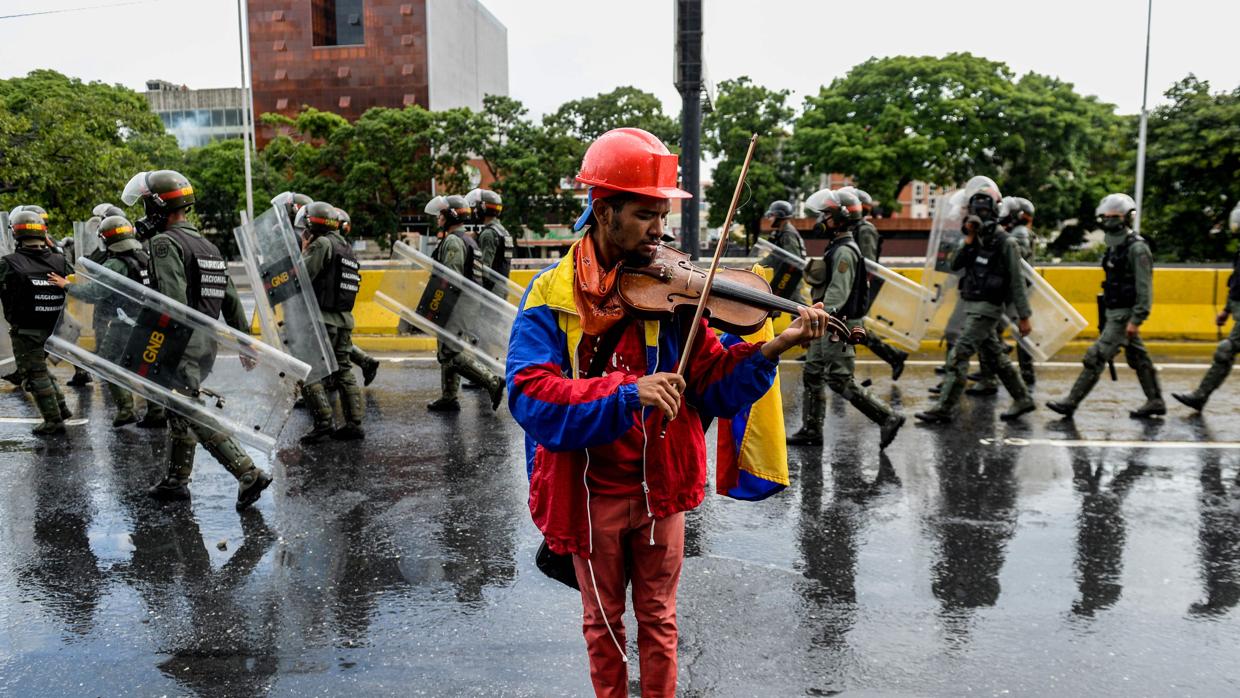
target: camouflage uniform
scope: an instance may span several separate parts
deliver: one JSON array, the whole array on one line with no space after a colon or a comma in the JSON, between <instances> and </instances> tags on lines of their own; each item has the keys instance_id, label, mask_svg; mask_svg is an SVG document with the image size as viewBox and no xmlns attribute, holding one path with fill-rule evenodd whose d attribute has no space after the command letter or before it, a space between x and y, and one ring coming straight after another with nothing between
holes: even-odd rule
<instances>
[{"instance_id":1,"label":"camouflage uniform","mask_svg":"<svg viewBox=\"0 0 1240 698\"><path fill-rule=\"evenodd\" d=\"M333 423L334 407L326 389L325 382L331 381L341 394L341 406L346 425L334 434L335 438L361 438L361 425L364 414L361 392L351 367L353 316L351 310L357 289L355 283L349 284L351 295L346 302L334 305L331 285L337 283L335 278L324 278L325 274L333 276L335 267L343 261L332 259L338 252L342 253L350 249L345 239L336 232L317 236L306 249L304 259L307 272L314 283L328 337L339 368L323 381L306 385L302 389L315 422L315 432L330 431ZM350 310L339 310L345 306Z\"/></svg>"},{"instance_id":2,"label":"camouflage uniform","mask_svg":"<svg viewBox=\"0 0 1240 698\"><path fill-rule=\"evenodd\" d=\"M437 359L441 366L441 397L428 406L433 410L452 411L458 404L460 376L464 376L472 382L482 385L493 394L502 389L503 379L492 372L468 352L461 352L445 345L440 339L437 349ZM474 280L473 260L478 251L475 243L464 236L462 226L458 226L444 236L434 252L434 259L467 279Z\"/></svg>"},{"instance_id":3,"label":"camouflage uniform","mask_svg":"<svg viewBox=\"0 0 1240 698\"><path fill-rule=\"evenodd\" d=\"M4 299L4 314L10 325L10 334L17 371L24 378L24 386L33 396L43 421L33 432L42 435L63 432L63 420L71 416L63 395L48 368L44 346L54 327L64 302L62 291L45 280L47 271L67 276L69 269L63 256L36 242L19 241L17 251L0 259L0 294ZM38 267L38 274L42 279L27 277L34 286L33 291L20 281L24 275L18 268ZM44 291L56 296L55 300L48 299L41 305L39 299L27 296L32 293L38 295Z\"/></svg>"}]
</instances>

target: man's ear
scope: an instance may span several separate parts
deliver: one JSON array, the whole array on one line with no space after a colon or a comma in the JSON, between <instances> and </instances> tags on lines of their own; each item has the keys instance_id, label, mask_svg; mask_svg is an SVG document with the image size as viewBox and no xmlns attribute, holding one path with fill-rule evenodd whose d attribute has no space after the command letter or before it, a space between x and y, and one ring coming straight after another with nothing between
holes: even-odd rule
<instances>
[{"instance_id":1,"label":"man's ear","mask_svg":"<svg viewBox=\"0 0 1240 698\"><path fill-rule=\"evenodd\" d=\"M600 229L605 229L610 226L614 212L613 208L607 203L605 203L601 200L593 200L592 205L593 213L597 224Z\"/></svg>"}]
</instances>

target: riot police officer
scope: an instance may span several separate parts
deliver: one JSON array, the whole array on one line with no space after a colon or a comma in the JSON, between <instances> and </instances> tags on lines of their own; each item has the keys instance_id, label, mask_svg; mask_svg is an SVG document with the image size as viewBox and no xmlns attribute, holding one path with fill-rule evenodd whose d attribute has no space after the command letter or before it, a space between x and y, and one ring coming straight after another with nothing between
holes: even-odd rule
<instances>
[{"instance_id":1,"label":"riot police officer","mask_svg":"<svg viewBox=\"0 0 1240 698\"><path fill-rule=\"evenodd\" d=\"M953 419L955 407L964 391L970 358L976 353L982 366L997 376L1014 401L1011 407L999 416L1004 420L1013 420L1035 409L1035 405L1019 373L1008 358L1006 350L995 329L1005 315L1005 305L1014 305L1022 335L1031 332L1031 310L1021 267L1019 247L998 224L999 189L990 178L979 176L968 181L964 191L967 213L962 224L964 239L952 256L951 269L964 271L960 283L960 298L965 316L964 326L949 355L947 370L937 403L932 409L914 415L920 420L931 423L946 423Z\"/></svg>"},{"instance_id":2,"label":"riot police officer","mask_svg":"<svg viewBox=\"0 0 1240 698\"><path fill-rule=\"evenodd\" d=\"M250 328L235 288L227 272L227 265L217 247L205 239L186 218L195 200L194 188L184 176L174 170L159 170L136 174L126 186L121 199L129 206L141 200L145 214L134 226L149 243L151 282L157 291L214 319L222 318L229 326L246 333ZM168 500L187 500L196 447L199 440L207 450L238 482L237 510L244 509L257 500L273 480L268 473L257 467L237 442L228 434L190 420L170 409L167 475L147 490L152 497ZM214 363L216 347L212 339L198 333L191 338L176 369L178 377L188 391L195 395Z\"/></svg>"},{"instance_id":3,"label":"riot police officer","mask_svg":"<svg viewBox=\"0 0 1240 698\"><path fill-rule=\"evenodd\" d=\"M1228 295L1226 305L1217 315L1216 322L1219 327L1224 326L1230 316L1235 321L1229 335L1219 343L1214 354L1212 364L1196 389L1189 393L1173 393L1174 398L1185 405L1199 411L1203 409L1211 394L1222 384L1229 374L1233 366L1237 352L1240 352L1240 248L1233 259L1233 270L1228 281ZM1231 211L1229 218L1229 228L1233 236L1240 232L1240 202Z\"/></svg>"},{"instance_id":4,"label":"riot police officer","mask_svg":"<svg viewBox=\"0 0 1240 698\"><path fill-rule=\"evenodd\" d=\"M474 266L476 257L480 254L479 246L465 234L465 224L473 213L463 196L436 196L426 205L425 212L436 217L440 241L433 254L434 260L471 281L475 281ZM445 345L442 340L438 342L437 359L441 366L441 397L427 405L428 410L440 412L459 412L459 377L463 375L468 379L486 388L492 400L492 408L497 409L501 401L504 388L503 378L493 373L467 352L461 352Z\"/></svg>"},{"instance_id":5,"label":"riot police officer","mask_svg":"<svg viewBox=\"0 0 1240 698\"><path fill-rule=\"evenodd\" d=\"M104 254L96 260L105 268L144 286L150 286L149 257L138 240L133 225L123 215L111 215L101 221L98 232L105 246ZM61 275L53 274L48 278L68 294L96 305L93 320L96 340L99 344L99 354L110 357L119 355L124 348L117 343L123 341L124 334L110 332L111 325L117 316L115 303L110 302L113 293L95 284L71 283ZM106 383L109 393L118 410L111 425L117 428L138 422L138 426L148 428L161 428L167 425L166 409L157 403L148 402L145 416L140 423L135 413L133 394L123 387L112 383Z\"/></svg>"},{"instance_id":6,"label":"riot police officer","mask_svg":"<svg viewBox=\"0 0 1240 698\"><path fill-rule=\"evenodd\" d=\"M1031 265L1034 263L1036 245L1034 234L1031 228L1035 211L1032 201L1022 197L1004 197L1000 205L1000 223L1019 246L1023 261ZM1037 382L1032 355L1018 344L1017 349L1017 357L1021 375L1027 386L1031 387Z\"/></svg>"},{"instance_id":7,"label":"riot police officer","mask_svg":"<svg viewBox=\"0 0 1240 698\"><path fill-rule=\"evenodd\" d=\"M818 216L815 229L829 237L830 243L821 261L808 274L813 302L821 302L829 315L844 319L850 329L859 328L869 304L868 276L864 270L862 254L854 239L854 233L862 218L861 202L852 192L824 190L814 193L806 202L806 208ZM803 403L802 428L787 438L789 444L817 445L822 443L822 426L825 410L824 383L880 427L880 450L892 442L906 419L854 380L855 352L852 345L836 337L824 336L810 344L803 373Z\"/></svg>"},{"instance_id":8,"label":"riot police officer","mask_svg":"<svg viewBox=\"0 0 1240 698\"><path fill-rule=\"evenodd\" d=\"M1103 198L1096 210L1107 247L1102 263L1105 274L1102 297L1105 308L1105 325L1098 339L1086 352L1083 369L1066 399L1048 402L1047 407L1069 418L1096 384L1108 362L1123 348L1129 366L1134 369L1146 398L1145 404L1129 413L1132 418L1145 418L1166 414L1165 404L1162 398L1156 369L1140 336L1140 327L1151 313L1153 271L1152 254L1146 241L1130 228L1136 209L1135 203L1128 194L1116 193Z\"/></svg>"},{"instance_id":9,"label":"riot police officer","mask_svg":"<svg viewBox=\"0 0 1240 698\"><path fill-rule=\"evenodd\" d=\"M30 210L20 210L10 216L10 225L18 247L14 252L0 259L0 292L5 318L8 322L17 370L24 378L24 387L32 394L43 421L31 430L35 435L45 436L64 432L64 422L71 414L47 366L44 345L54 329L64 306L64 291L49 281L49 274L68 275L68 266L63 256L49 248L46 222L38 213Z\"/></svg>"},{"instance_id":10,"label":"riot police officer","mask_svg":"<svg viewBox=\"0 0 1240 698\"><path fill-rule=\"evenodd\" d=\"M794 212L791 204L783 200L775 200L769 206L763 218L771 220L770 242L799 260L807 257L802 237L791 222ZM772 270L771 287L774 293L784 298L795 300L801 296L801 282L804 271L789 258L772 251L759 260L758 264Z\"/></svg>"},{"instance_id":11,"label":"riot police officer","mask_svg":"<svg viewBox=\"0 0 1240 698\"><path fill-rule=\"evenodd\" d=\"M308 237L303 254L307 272L311 279L330 343L339 368L322 381L307 384L302 388L306 403L314 420L314 428L301 439L303 443L314 443L328 437L338 440L355 440L365 437L361 425L364 413L361 393L351 369L349 355L352 347L353 309L361 281L360 268L351 247L340 234L341 220L335 207L325 202L314 202L304 207L298 214L305 219L305 230ZM334 408L325 385L329 380L340 390L342 413L346 423L337 430L334 426Z\"/></svg>"},{"instance_id":12,"label":"riot police officer","mask_svg":"<svg viewBox=\"0 0 1240 698\"><path fill-rule=\"evenodd\" d=\"M502 198L495 192L483 189L473 189L465 198L470 207L473 219L479 226L476 236L479 252L479 262L482 267L491 269L504 278L509 278L514 248L512 237L499 220L498 216L502 211ZM508 290L506 286L490 279L485 278L480 281L483 287L502 298L507 298Z\"/></svg>"},{"instance_id":13,"label":"riot police officer","mask_svg":"<svg viewBox=\"0 0 1240 698\"><path fill-rule=\"evenodd\" d=\"M863 218L856 228L856 242L865 259L879 264L882 252L882 236L872 221L873 201L871 196L863 190L850 186L844 187L840 191L848 191L857 196L861 202ZM892 380L898 380L902 374L909 354L888 344L877 334L867 333L864 344L873 353L892 368ZM871 278L870 302L877 296L878 288L875 284L880 282Z\"/></svg>"},{"instance_id":14,"label":"riot police officer","mask_svg":"<svg viewBox=\"0 0 1240 698\"><path fill-rule=\"evenodd\" d=\"M380 366L380 362L356 345L351 345L349 355L350 361L362 370L363 386L369 386L377 376L377 372ZM337 208L336 211L341 223L340 228L341 235L347 240L351 235L351 217L343 209Z\"/></svg>"}]
</instances>

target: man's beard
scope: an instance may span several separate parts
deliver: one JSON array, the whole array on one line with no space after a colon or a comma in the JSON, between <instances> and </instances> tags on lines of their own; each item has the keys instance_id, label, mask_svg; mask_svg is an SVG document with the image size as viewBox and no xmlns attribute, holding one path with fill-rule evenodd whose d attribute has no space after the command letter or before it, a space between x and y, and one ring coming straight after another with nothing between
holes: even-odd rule
<instances>
[{"instance_id":1,"label":"man's beard","mask_svg":"<svg viewBox=\"0 0 1240 698\"><path fill-rule=\"evenodd\" d=\"M623 253L622 262L624 266L638 268L650 265L653 261L653 256L648 256L637 249L627 250ZM621 227L618 220L613 219L609 224L607 229L608 235L612 242L619 246L619 242ZM638 244L644 244L645 240L643 240Z\"/></svg>"}]
</instances>

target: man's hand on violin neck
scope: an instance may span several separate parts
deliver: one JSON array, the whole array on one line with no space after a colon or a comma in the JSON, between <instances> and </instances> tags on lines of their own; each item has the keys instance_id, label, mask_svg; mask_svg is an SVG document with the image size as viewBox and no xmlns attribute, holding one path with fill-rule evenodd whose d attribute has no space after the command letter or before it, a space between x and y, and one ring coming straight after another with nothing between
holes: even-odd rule
<instances>
[{"instance_id":1,"label":"man's hand on violin neck","mask_svg":"<svg viewBox=\"0 0 1240 698\"><path fill-rule=\"evenodd\" d=\"M830 316L823 308L823 304L819 302L812 307L803 307L799 309L799 315L786 329L773 339L763 344L761 351L768 360L773 360L796 345L807 346L815 340L821 338L825 334Z\"/></svg>"},{"instance_id":2,"label":"man's hand on violin neck","mask_svg":"<svg viewBox=\"0 0 1240 698\"><path fill-rule=\"evenodd\" d=\"M686 385L684 378L676 373L662 372L641 377L636 381L640 403L645 407L654 407L662 412L668 421L674 420L681 405L681 397Z\"/></svg>"}]
</instances>

